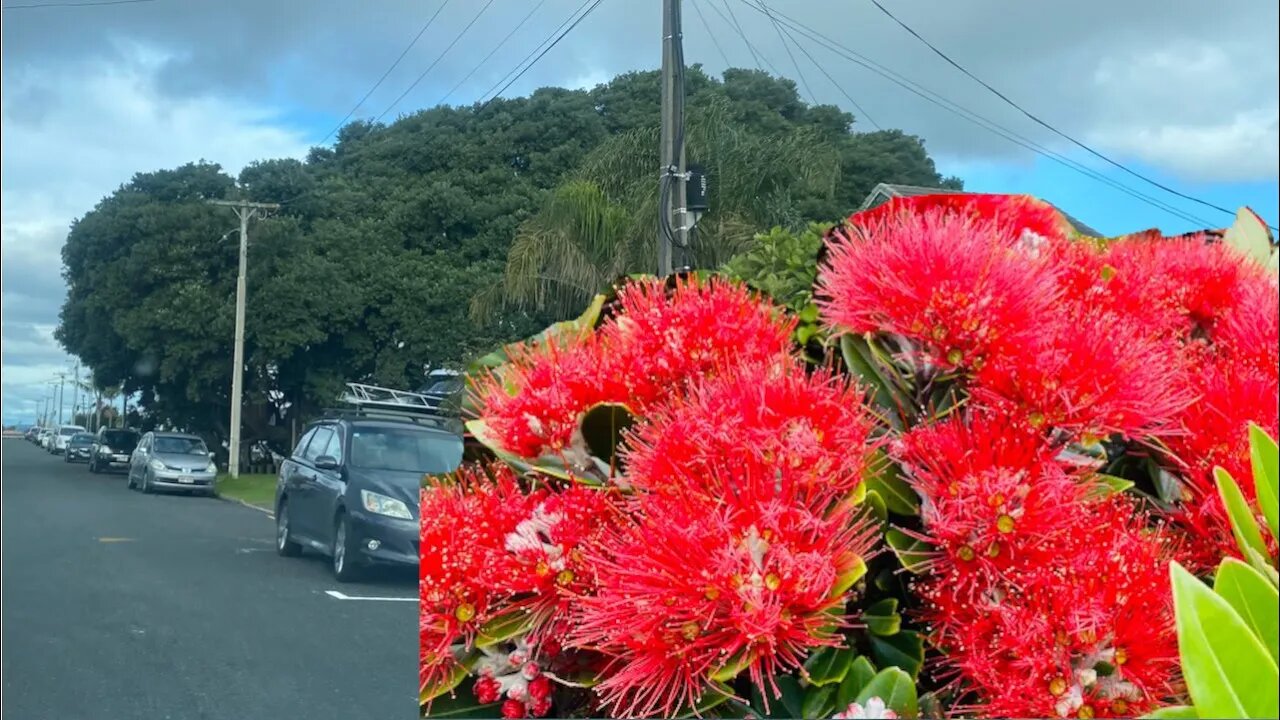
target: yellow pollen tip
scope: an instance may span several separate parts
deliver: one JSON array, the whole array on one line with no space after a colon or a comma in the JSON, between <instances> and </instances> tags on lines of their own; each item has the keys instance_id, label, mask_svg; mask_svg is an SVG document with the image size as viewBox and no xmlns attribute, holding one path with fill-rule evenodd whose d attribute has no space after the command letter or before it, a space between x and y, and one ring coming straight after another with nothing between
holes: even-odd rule
<instances>
[{"instance_id":1,"label":"yellow pollen tip","mask_svg":"<svg viewBox=\"0 0 1280 720\"><path fill-rule=\"evenodd\" d=\"M1007 534L1013 531L1015 527L1015 521L1013 517L1007 514L1002 514L997 518L996 525L999 532Z\"/></svg>"},{"instance_id":2,"label":"yellow pollen tip","mask_svg":"<svg viewBox=\"0 0 1280 720\"><path fill-rule=\"evenodd\" d=\"M1124 665L1127 661L1127 651L1123 648L1119 647L1115 649L1114 658L1114 663L1117 665Z\"/></svg>"},{"instance_id":3,"label":"yellow pollen tip","mask_svg":"<svg viewBox=\"0 0 1280 720\"><path fill-rule=\"evenodd\" d=\"M1112 712L1118 716L1122 716L1126 714L1128 710L1128 703L1122 698L1118 698L1112 702L1111 707Z\"/></svg>"},{"instance_id":4,"label":"yellow pollen tip","mask_svg":"<svg viewBox=\"0 0 1280 720\"><path fill-rule=\"evenodd\" d=\"M1061 677L1057 677L1049 682L1049 690L1052 695L1059 696L1065 692L1067 688L1067 683L1065 679Z\"/></svg>"},{"instance_id":5,"label":"yellow pollen tip","mask_svg":"<svg viewBox=\"0 0 1280 720\"><path fill-rule=\"evenodd\" d=\"M566 586L575 580L575 574L570 570L566 569L557 574L556 583L562 586Z\"/></svg>"},{"instance_id":6,"label":"yellow pollen tip","mask_svg":"<svg viewBox=\"0 0 1280 720\"><path fill-rule=\"evenodd\" d=\"M962 545L957 551L957 555L961 560L966 562L974 560L976 556L974 549L968 545Z\"/></svg>"},{"instance_id":7,"label":"yellow pollen tip","mask_svg":"<svg viewBox=\"0 0 1280 720\"><path fill-rule=\"evenodd\" d=\"M713 601L719 598L720 592L715 586L710 586L705 589L704 593L704 597L708 600Z\"/></svg>"},{"instance_id":8,"label":"yellow pollen tip","mask_svg":"<svg viewBox=\"0 0 1280 720\"><path fill-rule=\"evenodd\" d=\"M1083 720L1091 720L1095 715L1093 708L1089 705L1084 705L1077 711L1077 717Z\"/></svg>"},{"instance_id":9,"label":"yellow pollen tip","mask_svg":"<svg viewBox=\"0 0 1280 720\"><path fill-rule=\"evenodd\" d=\"M939 325L934 327L932 331L932 335L935 340L941 340L946 337L947 331L944 326Z\"/></svg>"},{"instance_id":10,"label":"yellow pollen tip","mask_svg":"<svg viewBox=\"0 0 1280 720\"><path fill-rule=\"evenodd\" d=\"M1104 265L1101 269L1100 274L1102 281L1110 281L1116 274L1116 269L1109 265Z\"/></svg>"},{"instance_id":11,"label":"yellow pollen tip","mask_svg":"<svg viewBox=\"0 0 1280 720\"><path fill-rule=\"evenodd\" d=\"M535 567L535 574L539 576L545 576L549 574L551 569L545 562L539 561Z\"/></svg>"},{"instance_id":12,"label":"yellow pollen tip","mask_svg":"<svg viewBox=\"0 0 1280 720\"><path fill-rule=\"evenodd\" d=\"M958 365L964 360L963 352L958 349L952 349L947 355L947 360L950 365Z\"/></svg>"},{"instance_id":13,"label":"yellow pollen tip","mask_svg":"<svg viewBox=\"0 0 1280 720\"><path fill-rule=\"evenodd\" d=\"M1046 422L1046 418L1043 413L1037 412L1033 412L1029 417L1029 422L1032 427L1038 428L1043 426Z\"/></svg>"},{"instance_id":14,"label":"yellow pollen tip","mask_svg":"<svg viewBox=\"0 0 1280 720\"><path fill-rule=\"evenodd\" d=\"M991 558L997 558L1000 554L1000 547L999 543L992 543L988 548L987 552L987 556Z\"/></svg>"},{"instance_id":15,"label":"yellow pollen tip","mask_svg":"<svg viewBox=\"0 0 1280 720\"><path fill-rule=\"evenodd\" d=\"M990 506L994 508L1005 503L1006 499L1003 493L995 493L989 497L988 501Z\"/></svg>"},{"instance_id":16,"label":"yellow pollen tip","mask_svg":"<svg viewBox=\"0 0 1280 720\"><path fill-rule=\"evenodd\" d=\"M476 613L475 606L469 603L463 603L456 608L454 614L456 619L460 622L464 623L468 622L474 618Z\"/></svg>"},{"instance_id":17,"label":"yellow pollen tip","mask_svg":"<svg viewBox=\"0 0 1280 720\"><path fill-rule=\"evenodd\" d=\"M1067 646L1069 643L1069 638L1066 632L1062 630L1058 630L1055 634L1055 640L1057 645L1062 646Z\"/></svg>"},{"instance_id":18,"label":"yellow pollen tip","mask_svg":"<svg viewBox=\"0 0 1280 720\"><path fill-rule=\"evenodd\" d=\"M770 591L777 590L781 584L781 578L777 575L773 573L769 573L765 578L765 585Z\"/></svg>"},{"instance_id":19,"label":"yellow pollen tip","mask_svg":"<svg viewBox=\"0 0 1280 720\"><path fill-rule=\"evenodd\" d=\"M681 629L681 634L684 639L690 641L694 640L700 634L700 629L697 623L693 622L688 622L683 625Z\"/></svg>"},{"instance_id":20,"label":"yellow pollen tip","mask_svg":"<svg viewBox=\"0 0 1280 720\"><path fill-rule=\"evenodd\" d=\"M1097 634L1095 629L1086 629L1080 633L1081 641L1087 644L1094 644L1097 640Z\"/></svg>"}]
</instances>

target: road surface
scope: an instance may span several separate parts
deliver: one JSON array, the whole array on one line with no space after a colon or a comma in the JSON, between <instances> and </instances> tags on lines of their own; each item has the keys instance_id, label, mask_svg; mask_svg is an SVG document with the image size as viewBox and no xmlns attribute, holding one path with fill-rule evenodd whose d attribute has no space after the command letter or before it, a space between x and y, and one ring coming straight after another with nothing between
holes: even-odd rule
<instances>
[{"instance_id":1,"label":"road surface","mask_svg":"<svg viewBox=\"0 0 1280 720\"><path fill-rule=\"evenodd\" d=\"M366 583L340 586L331 579L325 560L309 554L299 559L277 557L273 547L274 523L265 513L218 499L128 492L124 475L91 475L83 465L69 465L21 439L3 439L3 527L3 708L5 720L74 719L355 720L417 718L417 668L416 581L412 573L381 573Z\"/></svg>"}]
</instances>

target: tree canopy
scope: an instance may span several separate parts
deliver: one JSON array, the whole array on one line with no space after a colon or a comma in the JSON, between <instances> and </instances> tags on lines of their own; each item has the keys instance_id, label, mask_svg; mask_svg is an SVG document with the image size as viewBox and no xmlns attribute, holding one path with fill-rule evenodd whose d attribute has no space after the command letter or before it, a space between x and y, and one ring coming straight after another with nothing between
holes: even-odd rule
<instances>
[{"instance_id":1,"label":"tree canopy","mask_svg":"<svg viewBox=\"0 0 1280 720\"><path fill-rule=\"evenodd\" d=\"M158 421L205 433L217 442L227 435L238 241L234 214L206 200L238 198L283 204L280 211L251 224L246 333L246 437L284 445L292 419L306 418L331 402L346 380L416 388L428 367L457 366L499 344L528 335L551 322L575 314L574 301L622 272L649 272L655 231L659 73L633 71L588 91L545 87L526 97L460 107L440 106L408 115L388 125L358 121L343 127L333 148L314 147L304 160L272 159L252 163L235 177L204 161L135 176L74 222L62 253L69 292L56 337L92 371L98 385L141 394L141 408ZM940 177L921 140L897 131L857 133L855 117L832 106L810 106L799 99L794 82L753 70L732 69L715 79L695 67L688 72L689 160L705 164L712 179L712 207L698 235L695 260L719 266L772 226L796 228L845 216L879 182L958 187L959 180ZM582 286L568 293L547 290L547 282Z\"/></svg>"}]
</instances>

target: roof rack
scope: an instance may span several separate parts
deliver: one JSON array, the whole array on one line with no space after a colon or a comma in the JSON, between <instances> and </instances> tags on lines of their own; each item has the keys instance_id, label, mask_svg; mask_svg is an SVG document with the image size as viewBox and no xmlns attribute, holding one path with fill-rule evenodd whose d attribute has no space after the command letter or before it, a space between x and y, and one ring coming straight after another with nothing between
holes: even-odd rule
<instances>
[{"instance_id":1,"label":"roof rack","mask_svg":"<svg viewBox=\"0 0 1280 720\"><path fill-rule=\"evenodd\" d=\"M438 428L460 431L462 424L460 419L441 414L428 396L418 393L359 383L347 383L348 390L338 399L351 407L346 408L326 409L325 417L357 417L369 419L386 419L405 420Z\"/></svg>"}]
</instances>

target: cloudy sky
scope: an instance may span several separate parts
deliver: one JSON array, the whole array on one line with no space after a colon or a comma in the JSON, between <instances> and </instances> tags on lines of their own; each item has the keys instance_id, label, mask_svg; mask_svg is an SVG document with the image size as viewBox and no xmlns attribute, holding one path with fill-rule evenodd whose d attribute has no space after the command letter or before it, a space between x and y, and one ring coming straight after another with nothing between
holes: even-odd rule
<instances>
[{"instance_id":1,"label":"cloudy sky","mask_svg":"<svg viewBox=\"0 0 1280 720\"><path fill-rule=\"evenodd\" d=\"M17 7L86 0L6 0L3 21L2 225L3 229L3 423L30 422L55 373L73 364L51 339L64 293L59 252L70 223L134 174L206 158L234 172L253 159L304 156L369 89L440 6L442 0L156 0L84 7ZM1250 205L1276 223L1279 100L1275 0L1243 0L1215 5L1187 0L1149 0L1054 2L881 0L886 7L961 64L1045 121L1152 179L1227 208ZM868 115L859 127L899 127L923 137L944 173L960 175L971 190L1038 194L1106 233L1156 226L1178 232L1200 224L1025 149L824 48L811 45L811 54ZM448 99L456 104L477 100L582 4L576 0L453 0L354 117L394 116L437 104L537 5L528 22ZM1091 172L1217 227L1231 217L1168 194L1086 154L1026 118L953 69L865 0L772 0L771 6L885 69L1048 151L1081 163ZM660 60L660 3L655 0L607 0L505 93L514 96L545 85L588 87L627 70L655 68ZM793 78L798 76L770 20L741 0L685 0L686 59L717 73L727 66L756 66L730 15L736 18L765 65ZM814 98L855 112L840 90L801 54L793 51ZM398 105L391 104L475 18L474 24Z\"/></svg>"}]
</instances>

